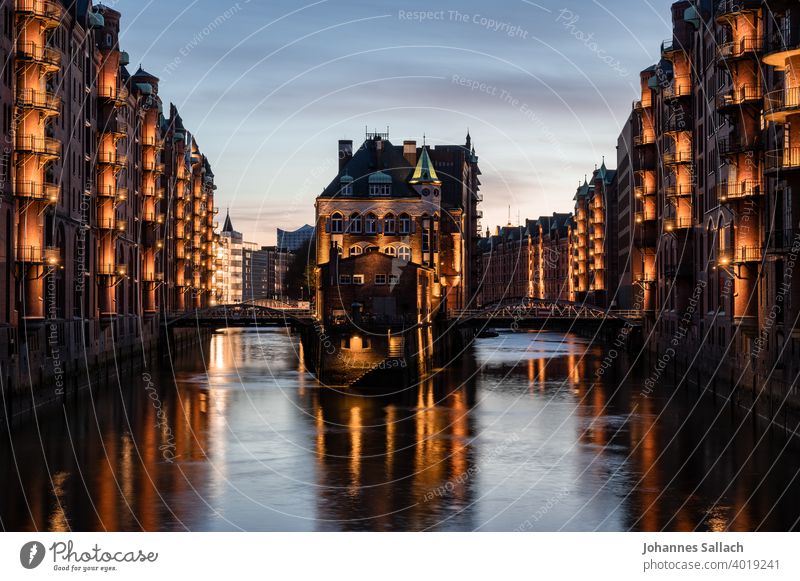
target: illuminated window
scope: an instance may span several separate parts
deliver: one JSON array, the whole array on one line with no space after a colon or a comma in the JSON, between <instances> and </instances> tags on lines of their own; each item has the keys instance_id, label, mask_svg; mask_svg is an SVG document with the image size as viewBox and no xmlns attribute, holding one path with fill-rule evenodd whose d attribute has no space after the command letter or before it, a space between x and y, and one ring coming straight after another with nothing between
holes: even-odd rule
<instances>
[{"instance_id":1,"label":"illuminated window","mask_svg":"<svg viewBox=\"0 0 800 581\"><path fill-rule=\"evenodd\" d=\"M331 233L343 233L343 218L341 214L337 212L331 216Z\"/></svg>"},{"instance_id":2,"label":"illuminated window","mask_svg":"<svg viewBox=\"0 0 800 581\"><path fill-rule=\"evenodd\" d=\"M411 257L411 251L410 247L406 246L400 246L397 251L397 257L401 260L406 261L410 261Z\"/></svg>"},{"instance_id":3,"label":"illuminated window","mask_svg":"<svg viewBox=\"0 0 800 581\"><path fill-rule=\"evenodd\" d=\"M363 285L364 283L364 275L362 274L354 274L352 277L352 284L357 285Z\"/></svg>"},{"instance_id":4,"label":"illuminated window","mask_svg":"<svg viewBox=\"0 0 800 581\"><path fill-rule=\"evenodd\" d=\"M398 284L399 282L399 276L394 274L390 274L389 276L388 274L388 283L391 285Z\"/></svg>"},{"instance_id":5,"label":"illuminated window","mask_svg":"<svg viewBox=\"0 0 800 581\"><path fill-rule=\"evenodd\" d=\"M396 256L397 254L396 248L389 246L384 249L384 253L391 256Z\"/></svg>"},{"instance_id":6,"label":"illuminated window","mask_svg":"<svg viewBox=\"0 0 800 581\"><path fill-rule=\"evenodd\" d=\"M352 256L356 255L360 255L363 253L363 249L361 246L355 245L350 247L350 255Z\"/></svg>"}]
</instances>

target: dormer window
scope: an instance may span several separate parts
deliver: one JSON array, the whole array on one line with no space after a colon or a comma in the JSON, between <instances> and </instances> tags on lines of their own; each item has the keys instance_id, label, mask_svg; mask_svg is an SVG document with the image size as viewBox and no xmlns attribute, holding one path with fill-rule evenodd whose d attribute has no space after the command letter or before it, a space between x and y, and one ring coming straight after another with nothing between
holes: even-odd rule
<instances>
[{"instance_id":1,"label":"dormer window","mask_svg":"<svg viewBox=\"0 0 800 581\"><path fill-rule=\"evenodd\" d=\"M349 174L345 173L340 179L340 195L345 196L349 196L353 194L353 178Z\"/></svg>"},{"instance_id":2,"label":"dormer window","mask_svg":"<svg viewBox=\"0 0 800 581\"><path fill-rule=\"evenodd\" d=\"M374 173L369 176L369 195L372 197L390 197L392 194L392 179L390 175L379 171Z\"/></svg>"}]
</instances>

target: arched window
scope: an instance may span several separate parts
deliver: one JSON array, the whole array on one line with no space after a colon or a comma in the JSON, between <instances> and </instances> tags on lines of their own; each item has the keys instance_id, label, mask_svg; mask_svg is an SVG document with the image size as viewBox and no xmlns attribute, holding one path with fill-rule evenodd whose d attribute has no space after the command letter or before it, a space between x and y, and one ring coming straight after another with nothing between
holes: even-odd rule
<instances>
[{"instance_id":1,"label":"arched window","mask_svg":"<svg viewBox=\"0 0 800 581\"><path fill-rule=\"evenodd\" d=\"M354 213L350 216L348 228L348 232L354 234L360 234L362 231L362 219L361 215L357 213Z\"/></svg>"},{"instance_id":2,"label":"arched window","mask_svg":"<svg viewBox=\"0 0 800 581\"><path fill-rule=\"evenodd\" d=\"M409 234L411 231L411 217L407 214L404 213L400 215L399 222L399 234Z\"/></svg>"},{"instance_id":3,"label":"arched window","mask_svg":"<svg viewBox=\"0 0 800 581\"><path fill-rule=\"evenodd\" d=\"M366 247L365 252L366 253L379 252L379 250L380 250L378 246L371 245Z\"/></svg>"},{"instance_id":4,"label":"arched window","mask_svg":"<svg viewBox=\"0 0 800 581\"><path fill-rule=\"evenodd\" d=\"M365 234L377 234L377 218L375 214L370 212L367 216L365 222Z\"/></svg>"},{"instance_id":5,"label":"arched window","mask_svg":"<svg viewBox=\"0 0 800 581\"><path fill-rule=\"evenodd\" d=\"M390 213L385 215L383 220L384 226L383 230L384 234L390 235L394 235L396 227L396 222L394 214Z\"/></svg>"},{"instance_id":6,"label":"arched window","mask_svg":"<svg viewBox=\"0 0 800 581\"><path fill-rule=\"evenodd\" d=\"M391 256L396 256L397 252L396 248L392 246L389 246L384 248L383 252L388 255Z\"/></svg>"},{"instance_id":7,"label":"arched window","mask_svg":"<svg viewBox=\"0 0 800 581\"><path fill-rule=\"evenodd\" d=\"M363 253L363 249L361 246L357 245L353 245L350 249L350 256L360 255Z\"/></svg>"},{"instance_id":8,"label":"arched window","mask_svg":"<svg viewBox=\"0 0 800 581\"><path fill-rule=\"evenodd\" d=\"M340 213L336 212L331 217L331 233L343 233L343 218Z\"/></svg>"},{"instance_id":9,"label":"arched window","mask_svg":"<svg viewBox=\"0 0 800 581\"><path fill-rule=\"evenodd\" d=\"M411 251L410 247L406 246L400 246L397 250L397 257L401 260L406 261L410 261L411 257Z\"/></svg>"}]
</instances>

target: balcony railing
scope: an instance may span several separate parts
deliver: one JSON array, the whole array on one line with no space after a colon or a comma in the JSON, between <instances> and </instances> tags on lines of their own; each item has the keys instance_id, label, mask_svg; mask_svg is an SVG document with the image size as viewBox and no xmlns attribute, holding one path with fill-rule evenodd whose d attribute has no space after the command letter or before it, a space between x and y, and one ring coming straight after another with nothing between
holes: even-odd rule
<instances>
[{"instance_id":1,"label":"balcony railing","mask_svg":"<svg viewBox=\"0 0 800 581\"><path fill-rule=\"evenodd\" d=\"M791 147L781 150L771 150L766 153L766 169L769 171L793 171L800 170L800 147Z\"/></svg>"},{"instance_id":2,"label":"balcony railing","mask_svg":"<svg viewBox=\"0 0 800 581\"><path fill-rule=\"evenodd\" d=\"M662 154L662 160L664 164L669 165L684 164L692 162L692 151L667 151Z\"/></svg>"},{"instance_id":3,"label":"balcony railing","mask_svg":"<svg viewBox=\"0 0 800 581\"><path fill-rule=\"evenodd\" d=\"M680 114L664 119L662 128L665 133L687 132L692 130L692 121L690 115L681 116Z\"/></svg>"},{"instance_id":4,"label":"balcony railing","mask_svg":"<svg viewBox=\"0 0 800 581\"><path fill-rule=\"evenodd\" d=\"M674 78L671 84L663 89L664 98L669 99L691 96L693 88L692 83L692 78L689 76L679 76Z\"/></svg>"},{"instance_id":5,"label":"balcony railing","mask_svg":"<svg viewBox=\"0 0 800 581\"><path fill-rule=\"evenodd\" d=\"M56 70L60 67L61 61L61 53L53 48L30 41L26 41L19 39L16 44L17 56L19 60L34 62L43 65L50 70Z\"/></svg>"},{"instance_id":6,"label":"balcony railing","mask_svg":"<svg viewBox=\"0 0 800 581\"><path fill-rule=\"evenodd\" d=\"M97 163L101 164L119 166L119 167L124 166L127 162L127 157L114 151L106 151L104 152L98 152L97 157Z\"/></svg>"},{"instance_id":7,"label":"balcony railing","mask_svg":"<svg viewBox=\"0 0 800 581\"><path fill-rule=\"evenodd\" d=\"M788 30L784 30L775 33L765 39L765 63L774 66L779 65L783 67L784 63L769 57L775 57L783 53L800 49L800 32Z\"/></svg>"},{"instance_id":8,"label":"balcony railing","mask_svg":"<svg viewBox=\"0 0 800 581\"><path fill-rule=\"evenodd\" d=\"M663 220L664 226L664 231L669 232L678 231L688 229L692 227L692 223L693 221L691 217L668 217Z\"/></svg>"},{"instance_id":9,"label":"balcony railing","mask_svg":"<svg viewBox=\"0 0 800 581\"><path fill-rule=\"evenodd\" d=\"M127 98L127 91L123 88L112 85L97 86L97 95L99 99L112 102L116 106L121 106Z\"/></svg>"},{"instance_id":10,"label":"balcony railing","mask_svg":"<svg viewBox=\"0 0 800 581\"><path fill-rule=\"evenodd\" d=\"M732 183L724 181L717 185L717 193L719 201L722 203L732 200L744 199L759 196L763 194L763 186L761 182L756 180L742 180L744 181Z\"/></svg>"},{"instance_id":11,"label":"balcony railing","mask_svg":"<svg viewBox=\"0 0 800 581\"><path fill-rule=\"evenodd\" d=\"M724 139L718 140L718 151L721 156L726 156L735 155L746 152L761 149L761 143L760 136L755 135L736 138Z\"/></svg>"},{"instance_id":12,"label":"balcony railing","mask_svg":"<svg viewBox=\"0 0 800 581\"><path fill-rule=\"evenodd\" d=\"M30 181L17 181L14 187L14 192L17 197L45 201L49 203L57 203L59 198L60 189L58 185L49 183L38 183Z\"/></svg>"},{"instance_id":13,"label":"balcony railing","mask_svg":"<svg viewBox=\"0 0 800 581\"><path fill-rule=\"evenodd\" d=\"M693 187L690 185L669 185L664 187L665 197L684 197L693 195Z\"/></svg>"},{"instance_id":14,"label":"balcony railing","mask_svg":"<svg viewBox=\"0 0 800 581\"><path fill-rule=\"evenodd\" d=\"M763 97L763 94L760 87L755 85L744 85L718 94L716 99L717 109L721 110L736 107L741 107L749 104L760 105Z\"/></svg>"},{"instance_id":15,"label":"balcony railing","mask_svg":"<svg viewBox=\"0 0 800 581\"><path fill-rule=\"evenodd\" d=\"M63 17L63 9L59 3L51 0L16 0L15 8L18 13L28 15L39 19L48 27L54 27L58 25Z\"/></svg>"},{"instance_id":16,"label":"balcony railing","mask_svg":"<svg viewBox=\"0 0 800 581\"><path fill-rule=\"evenodd\" d=\"M107 122L100 125L99 130L102 133L109 133L118 138L122 138L128 135L128 126L125 121L114 116L112 116L107 121Z\"/></svg>"},{"instance_id":17,"label":"balcony railing","mask_svg":"<svg viewBox=\"0 0 800 581\"><path fill-rule=\"evenodd\" d=\"M759 10L762 4L762 0L719 0L717 4L717 15L720 16L738 14L746 11Z\"/></svg>"},{"instance_id":18,"label":"balcony railing","mask_svg":"<svg viewBox=\"0 0 800 581\"><path fill-rule=\"evenodd\" d=\"M639 198L643 198L648 196L652 196L656 195L656 191L654 187L640 186L634 186L634 193L635 197Z\"/></svg>"},{"instance_id":19,"label":"balcony railing","mask_svg":"<svg viewBox=\"0 0 800 581\"><path fill-rule=\"evenodd\" d=\"M639 211L635 212L635 219L636 223L642 223L656 220L656 215L655 211L651 210L647 210L643 211Z\"/></svg>"},{"instance_id":20,"label":"balcony railing","mask_svg":"<svg viewBox=\"0 0 800 581\"><path fill-rule=\"evenodd\" d=\"M796 113L800 113L800 88L790 88L771 92L767 94L764 101L765 113L767 120L783 121L789 114Z\"/></svg>"},{"instance_id":21,"label":"balcony railing","mask_svg":"<svg viewBox=\"0 0 800 581\"><path fill-rule=\"evenodd\" d=\"M717 51L718 63L722 66L729 66L727 61L756 56L763 52L764 44L764 37L744 37L737 40L723 43L719 45Z\"/></svg>"},{"instance_id":22,"label":"balcony railing","mask_svg":"<svg viewBox=\"0 0 800 581\"><path fill-rule=\"evenodd\" d=\"M51 157L59 157L61 149L61 144L57 139L46 137L40 137L32 135L18 134L15 139L15 146L18 151Z\"/></svg>"},{"instance_id":23,"label":"balcony railing","mask_svg":"<svg viewBox=\"0 0 800 581\"><path fill-rule=\"evenodd\" d=\"M35 109L43 111L47 113L59 114L61 105L61 98L55 94L45 91L41 91L33 89L19 88L17 92L17 103L19 107L29 109Z\"/></svg>"},{"instance_id":24,"label":"balcony railing","mask_svg":"<svg viewBox=\"0 0 800 581\"><path fill-rule=\"evenodd\" d=\"M639 135L634 136L633 141L633 146L638 147L655 144L656 140L655 132L650 131L649 132L645 132Z\"/></svg>"},{"instance_id":25,"label":"balcony railing","mask_svg":"<svg viewBox=\"0 0 800 581\"><path fill-rule=\"evenodd\" d=\"M740 264L752 262L761 262L763 258L763 251L761 247L757 246L739 246L734 248L721 251L719 255L719 263L723 266L730 264Z\"/></svg>"}]
</instances>

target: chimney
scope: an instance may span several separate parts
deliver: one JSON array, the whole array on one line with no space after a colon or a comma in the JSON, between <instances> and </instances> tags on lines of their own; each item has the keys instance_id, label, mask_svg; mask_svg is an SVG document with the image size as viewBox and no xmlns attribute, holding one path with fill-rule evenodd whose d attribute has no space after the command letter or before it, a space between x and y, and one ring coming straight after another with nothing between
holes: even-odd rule
<instances>
[{"instance_id":1,"label":"chimney","mask_svg":"<svg viewBox=\"0 0 800 581\"><path fill-rule=\"evenodd\" d=\"M353 140L339 140L338 145L339 171L341 172L347 164L353 157Z\"/></svg>"},{"instance_id":2,"label":"chimney","mask_svg":"<svg viewBox=\"0 0 800 581\"><path fill-rule=\"evenodd\" d=\"M407 140L403 142L403 155L411 167L415 167L417 162L416 145L416 140Z\"/></svg>"}]
</instances>

